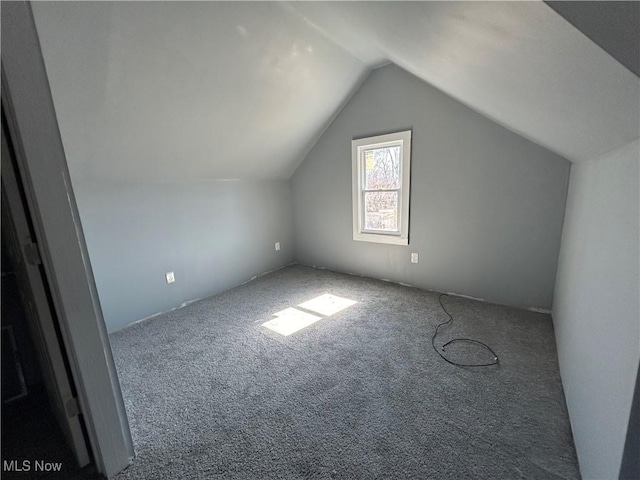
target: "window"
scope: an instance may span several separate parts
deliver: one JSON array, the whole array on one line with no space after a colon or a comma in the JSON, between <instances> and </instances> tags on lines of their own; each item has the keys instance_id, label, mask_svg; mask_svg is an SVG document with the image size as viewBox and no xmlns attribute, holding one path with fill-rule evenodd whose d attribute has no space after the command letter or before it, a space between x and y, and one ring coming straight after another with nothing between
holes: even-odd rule
<instances>
[{"instance_id":1,"label":"window","mask_svg":"<svg viewBox=\"0 0 640 480\"><path fill-rule=\"evenodd\" d=\"M352 142L353 210L353 240L402 245L408 245L411 130L396 133L354 140Z\"/></svg>"}]
</instances>

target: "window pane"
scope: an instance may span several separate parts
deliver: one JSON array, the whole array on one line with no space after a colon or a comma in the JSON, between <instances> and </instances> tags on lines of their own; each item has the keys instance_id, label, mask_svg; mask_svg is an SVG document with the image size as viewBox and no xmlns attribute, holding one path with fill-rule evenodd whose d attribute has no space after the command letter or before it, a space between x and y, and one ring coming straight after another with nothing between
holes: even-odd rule
<instances>
[{"instance_id":1,"label":"window pane","mask_svg":"<svg viewBox=\"0 0 640 480\"><path fill-rule=\"evenodd\" d=\"M400 183L401 146L393 146L366 150L364 152L365 174L365 184L364 189L368 190L383 189L396 189L400 188Z\"/></svg>"},{"instance_id":2,"label":"window pane","mask_svg":"<svg viewBox=\"0 0 640 480\"><path fill-rule=\"evenodd\" d=\"M365 192L364 197L365 206L364 211L365 219L364 217L365 230L373 230L393 232L398 231L398 192Z\"/></svg>"}]
</instances>

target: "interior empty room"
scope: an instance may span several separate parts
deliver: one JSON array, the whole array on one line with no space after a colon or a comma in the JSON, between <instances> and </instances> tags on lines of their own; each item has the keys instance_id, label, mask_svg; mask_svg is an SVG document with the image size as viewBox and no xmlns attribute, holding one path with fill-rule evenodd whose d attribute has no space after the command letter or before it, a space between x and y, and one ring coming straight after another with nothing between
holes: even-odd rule
<instances>
[{"instance_id":1,"label":"interior empty room","mask_svg":"<svg viewBox=\"0 0 640 480\"><path fill-rule=\"evenodd\" d=\"M640 471L640 1L409 2L160 2L2 2L2 474L3 478L232 479L638 479Z\"/></svg>"}]
</instances>

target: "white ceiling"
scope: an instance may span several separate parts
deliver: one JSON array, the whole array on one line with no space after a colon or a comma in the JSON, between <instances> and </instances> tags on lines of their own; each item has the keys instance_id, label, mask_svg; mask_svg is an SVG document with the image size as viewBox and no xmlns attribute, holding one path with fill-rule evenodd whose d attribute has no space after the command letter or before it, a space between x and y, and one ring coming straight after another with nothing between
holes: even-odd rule
<instances>
[{"instance_id":1,"label":"white ceiling","mask_svg":"<svg viewBox=\"0 0 640 480\"><path fill-rule=\"evenodd\" d=\"M191 178L289 178L323 128L367 72L365 65L275 3L143 2L34 2L33 9L64 144L72 176L99 178L103 180L175 181Z\"/></svg>"},{"instance_id":2,"label":"white ceiling","mask_svg":"<svg viewBox=\"0 0 640 480\"><path fill-rule=\"evenodd\" d=\"M590 158L639 138L640 80L542 2L511 3L497 2L159 2L33 2L33 9L72 176L131 181L225 178L289 178L301 160L370 69L391 61L505 126L573 161Z\"/></svg>"},{"instance_id":3,"label":"white ceiling","mask_svg":"<svg viewBox=\"0 0 640 480\"><path fill-rule=\"evenodd\" d=\"M573 161L588 159L626 144L640 136L640 79L542 2L291 2L287 6L369 66L387 60L391 61L501 124Z\"/></svg>"}]
</instances>

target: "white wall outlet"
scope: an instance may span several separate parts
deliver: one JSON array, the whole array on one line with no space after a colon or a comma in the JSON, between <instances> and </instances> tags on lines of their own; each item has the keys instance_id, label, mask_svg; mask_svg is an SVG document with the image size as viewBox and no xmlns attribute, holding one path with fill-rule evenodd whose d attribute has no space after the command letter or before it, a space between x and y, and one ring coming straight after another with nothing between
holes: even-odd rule
<instances>
[{"instance_id":1,"label":"white wall outlet","mask_svg":"<svg viewBox=\"0 0 640 480\"><path fill-rule=\"evenodd\" d=\"M175 276L173 271L171 272L167 272L165 275L167 284L170 284L175 282Z\"/></svg>"},{"instance_id":2,"label":"white wall outlet","mask_svg":"<svg viewBox=\"0 0 640 480\"><path fill-rule=\"evenodd\" d=\"M278 251L280 250L280 242L276 242L275 245L275 250Z\"/></svg>"},{"instance_id":3,"label":"white wall outlet","mask_svg":"<svg viewBox=\"0 0 640 480\"><path fill-rule=\"evenodd\" d=\"M419 254L417 253L411 253L411 263L415 263L415 264L419 263Z\"/></svg>"}]
</instances>

